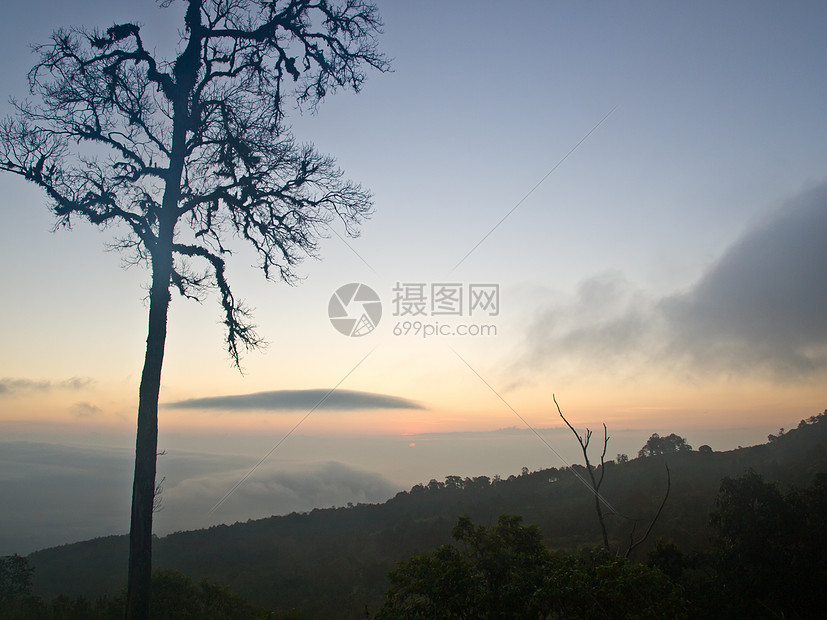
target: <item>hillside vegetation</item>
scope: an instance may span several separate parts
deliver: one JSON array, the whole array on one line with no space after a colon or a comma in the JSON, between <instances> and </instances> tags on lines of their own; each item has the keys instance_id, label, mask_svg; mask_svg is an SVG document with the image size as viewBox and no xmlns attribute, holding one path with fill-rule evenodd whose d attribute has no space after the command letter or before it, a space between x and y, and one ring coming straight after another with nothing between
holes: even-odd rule
<instances>
[{"instance_id":1,"label":"hillside vegetation","mask_svg":"<svg viewBox=\"0 0 827 620\"><path fill-rule=\"evenodd\" d=\"M400 493L383 504L324 509L169 535L155 541L154 562L158 567L177 571L197 582L203 579L220 584L252 605L303 618L362 618L366 608L375 613L381 608L391 583L387 574L402 562L452 542L452 534L461 517L484 528L495 528L504 513L522 516L522 523L536 525L540 542L550 550L572 553L599 546L602 541L594 507L594 496L581 479L588 476L584 467L547 469L501 479L448 477L444 482L434 480ZM667 556L674 555L673 578L677 580L691 557L701 557L722 534L721 522L711 524L710 515L721 508L722 479L751 475L777 485L780 494L811 485L819 472L827 472L827 411L778 436L771 435L767 444L725 452L681 451L606 464L602 494L620 514L607 514L606 524L613 553L626 551L632 526L644 529L658 508L666 489L666 463L671 473L671 494L648 540L633 552L629 560L654 563L668 574ZM59 595L95 597L118 594L125 582L126 536L113 536L34 552L27 558L33 572L33 593L46 599ZM702 580L697 570L693 579Z\"/></svg>"}]
</instances>

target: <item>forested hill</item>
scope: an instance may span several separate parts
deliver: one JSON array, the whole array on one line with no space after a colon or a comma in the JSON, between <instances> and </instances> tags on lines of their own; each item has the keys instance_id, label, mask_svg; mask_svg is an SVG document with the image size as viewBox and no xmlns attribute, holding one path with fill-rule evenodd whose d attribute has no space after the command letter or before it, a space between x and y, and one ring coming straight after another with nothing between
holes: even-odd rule
<instances>
[{"instance_id":1,"label":"forested hill","mask_svg":"<svg viewBox=\"0 0 827 620\"><path fill-rule=\"evenodd\" d=\"M501 513L521 515L526 523L539 525L548 546L565 549L602 542L592 495L581 479L588 477L584 467L548 469L502 479L449 477L399 493L384 504L325 509L174 534L155 540L154 557L156 565L180 571L197 580L204 578L224 585L251 602L279 611L300 610L299 617L343 617L364 617L365 606L376 611L388 586L387 574L395 563L450 541L452 529L460 515L467 515L476 523L493 526ZM771 437L767 444L725 452L688 450L634 459L624 463L607 463L601 492L619 514L605 517L610 542L624 550L635 518L639 534L655 513L667 488L666 463L671 473L671 491L663 512L646 543L634 551L640 560L659 537L668 537L687 550L704 548L710 542L709 517L722 478L739 476L750 468L782 487L809 485L817 472L827 472L827 412L801 423L797 429ZM47 598L61 593L91 597L120 590L125 582L127 537L115 536L38 551L27 557L34 569L34 592Z\"/></svg>"}]
</instances>

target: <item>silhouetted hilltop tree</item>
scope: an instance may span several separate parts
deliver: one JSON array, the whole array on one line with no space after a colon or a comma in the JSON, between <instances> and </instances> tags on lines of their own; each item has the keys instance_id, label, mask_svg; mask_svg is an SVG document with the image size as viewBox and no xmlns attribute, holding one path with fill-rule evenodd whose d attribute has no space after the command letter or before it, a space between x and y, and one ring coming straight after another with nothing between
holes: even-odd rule
<instances>
[{"instance_id":1,"label":"silhouetted hilltop tree","mask_svg":"<svg viewBox=\"0 0 827 620\"><path fill-rule=\"evenodd\" d=\"M773 434L768 434L768 442L772 443L791 434L793 434L809 426L821 424L827 421L827 409L825 411L817 415L801 420L797 428L786 430L782 427L779 431L777 435Z\"/></svg>"},{"instance_id":2,"label":"silhouetted hilltop tree","mask_svg":"<svg viewBox=\"0 0 827 620\"><path fill-rule=\"evenodd\" d=\"M171 287L185 297L197 299L210 288L219 292L229 354L237 366L241 349L256 347L261 342L250 322L250 311L235 297L226 278L225 263L229 238L243 239L253 247L266 279L294 282L296 262L317 250L316 238L334 218L352 235L371 208L370 196L361 187L343 179L333 160L294 140L284 121L285 108L294 103L314 107L337 88L360 89L367 68L386 69L386 61L377 50L375 37L381 25L374 5L360 0L233 0L187 0L179 54L171 60L159 58L146 46L138 23L116 24L104 31L77 29L55 31L50 42L36 48L41 58L28 75L34 102L17 104L17 114L0 125L0 169L20 176L44 190L60 228L80 219L99 226L118 226L127 233L116 243L133 261L151 269L147 346L140 386L130 539L129 586L129 619L147 617L151 561L152 511L156 485L157 411Z\"/></svg>"},{"instance_id":3,"label":"silhouetted hilltop tree","mask_svg":"<svg viewBox=\"0 0 827 620\"><path fill-rule=\"evenodd\" d=\"M665 437L660 437L657 433L653 433L638 454L639 457L644 457L660 455L681 451L691 451L692 447L685 439L673 433Z\"/></svg>"}]
</instances>

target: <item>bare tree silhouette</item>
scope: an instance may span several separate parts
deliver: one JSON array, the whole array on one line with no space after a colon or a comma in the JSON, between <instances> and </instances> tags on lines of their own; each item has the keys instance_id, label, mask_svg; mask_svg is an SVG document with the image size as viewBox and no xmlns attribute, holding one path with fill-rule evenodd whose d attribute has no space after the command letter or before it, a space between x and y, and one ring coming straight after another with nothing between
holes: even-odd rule
<instances>
[{"instance_id":1,"label":"bare tree silhouette","mask_svg":"<svg viewBox=\"0 0 827 620\"><path fill-rule=\"evenodd\" d=\"M564 416L556 400L556 396L553 394L553 400L562 419L575 436L583 454L585 463L590 479L591 487L594 495L596 512L602 535L603 547L608 550L609 548L609 542L607 530L605 524L603 512L601 508L601 501L600 488L603 482L605 471L605 459L609 438L606 425L603 423L604 433L603 449L600 459L600 474L599 478L595 478L594 467L591 463L588 454L588 448L592 434L592 430L586 429L585 439L579 434Z\"/></svg>"},{"instance_id":2,"label":"bare tree silhouette","mask_svg":"<svg viewBox=\"0 0 827 620\"><path fill-rule=\"evenodd\" d=\"M605 459L609 438L605 423L603 424L604 436L599 468L600 472L599 477L595 477L595 472L598 468L591 464L588 453L588 449L592 435L592 430L586 429L585 438L574 428L563 414L554 394L553 401L561 418L574 435L577 440L583 454L591 488L595 501L595 508L602 536L603 549L610 550L610 544L603 511L601 507L601 501L610 509L610 513L632 522L632 526L629 536L629 542L623 556L628 558L631 552L646 541L660 516L668 498L671 488L671 473L666 463L667 485L665 494L656 512L642 536L635 540L637 525L642 519L633 518L619 513L601 496L600 489L603 483L606 469Z\"/></svg>"},{"instance_id":3,"label":"bare tree silhouette","mask_svg":"<svg viewBox=\"0 0 827 620\"><path fill-rule=\"evenodd\" d=\"M317 240L334 218L353 236L373 205L367 191L345 179L333 160L295 141L284 121L288 104L314 109L326 95L344 87L359 91L369 69L388 70L387 60L376 48L381 25L375 6L361 0L184 0L186 6L180 50L172 61L158 58L145 45L137 23L116 24L104 31L79 29L57 30L48 43L36 48L40 60L29 73L30 89L36 103L15 103L17 112L0 125L0 168L31 181L46 192L59 227L68 227L78 218L103 227L117 225L122 232L115 244L133 261L151 269L147 346L140 386L130 537L127 618L148 618L153 500L156 489L157 412L171 288L188 298L200 299L209 288L219 293L229 355L237 366L241 351L262 344L250 321L250 312L234 295L225 276L228 237L236 236L249 242L257 253L265 278L294 283L296 262L317 252Z\"/></svg>"}]
</instances>

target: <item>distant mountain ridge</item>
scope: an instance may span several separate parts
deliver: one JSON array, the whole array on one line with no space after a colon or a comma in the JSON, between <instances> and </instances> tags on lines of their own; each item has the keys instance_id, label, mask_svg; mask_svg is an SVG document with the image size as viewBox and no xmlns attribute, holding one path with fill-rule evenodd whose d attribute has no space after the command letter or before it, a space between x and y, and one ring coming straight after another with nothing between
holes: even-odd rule
<instances>
[{"instance_id":1,"label":"distant mountain ridge","mask_svg":"<svg viewBox=\"0 0 827 620\"><path fill-rule=\"evenodd\" d=\"M586 474L585 467L575 465L570 469L545 469L503 479L447 477L445 481L434 480L400 493L383 504L360 504L352 507L323 509L168 535L155 541L154 558L156 566L178 570L197 580L204 578L223 584L250 602L283 612L301 610L299 617L326 617L335 609L335 617L364 617L365 606L376 611L388 585L386 575L395 563L449 541L453 526L460 515L467 515L477 523L492 525L501 513L520 514L526 523L538 524L549 546L566 549L601 543L593 496L574 473ZM827 472L827 410L785 433L770 435L768 443L726 452L687 451L630 460L626 464L607 463L602 493L619 514L606 516L610 541L620 547L628 540L632 519L649 522L666 489L666 463L670 468L672 485L669 500L646 545L635 551L641 558L660 536L671 538L684 549L699 549L707 545L711 534L708 521L722 477L740 475L750 468L781 487L806 486L818 472ZM61 593L91 597L118 592L125 583L127 537L113 536L38 551L27 556L34 569L35 594L48 597Z\"/></svg>"}]
</instances>

